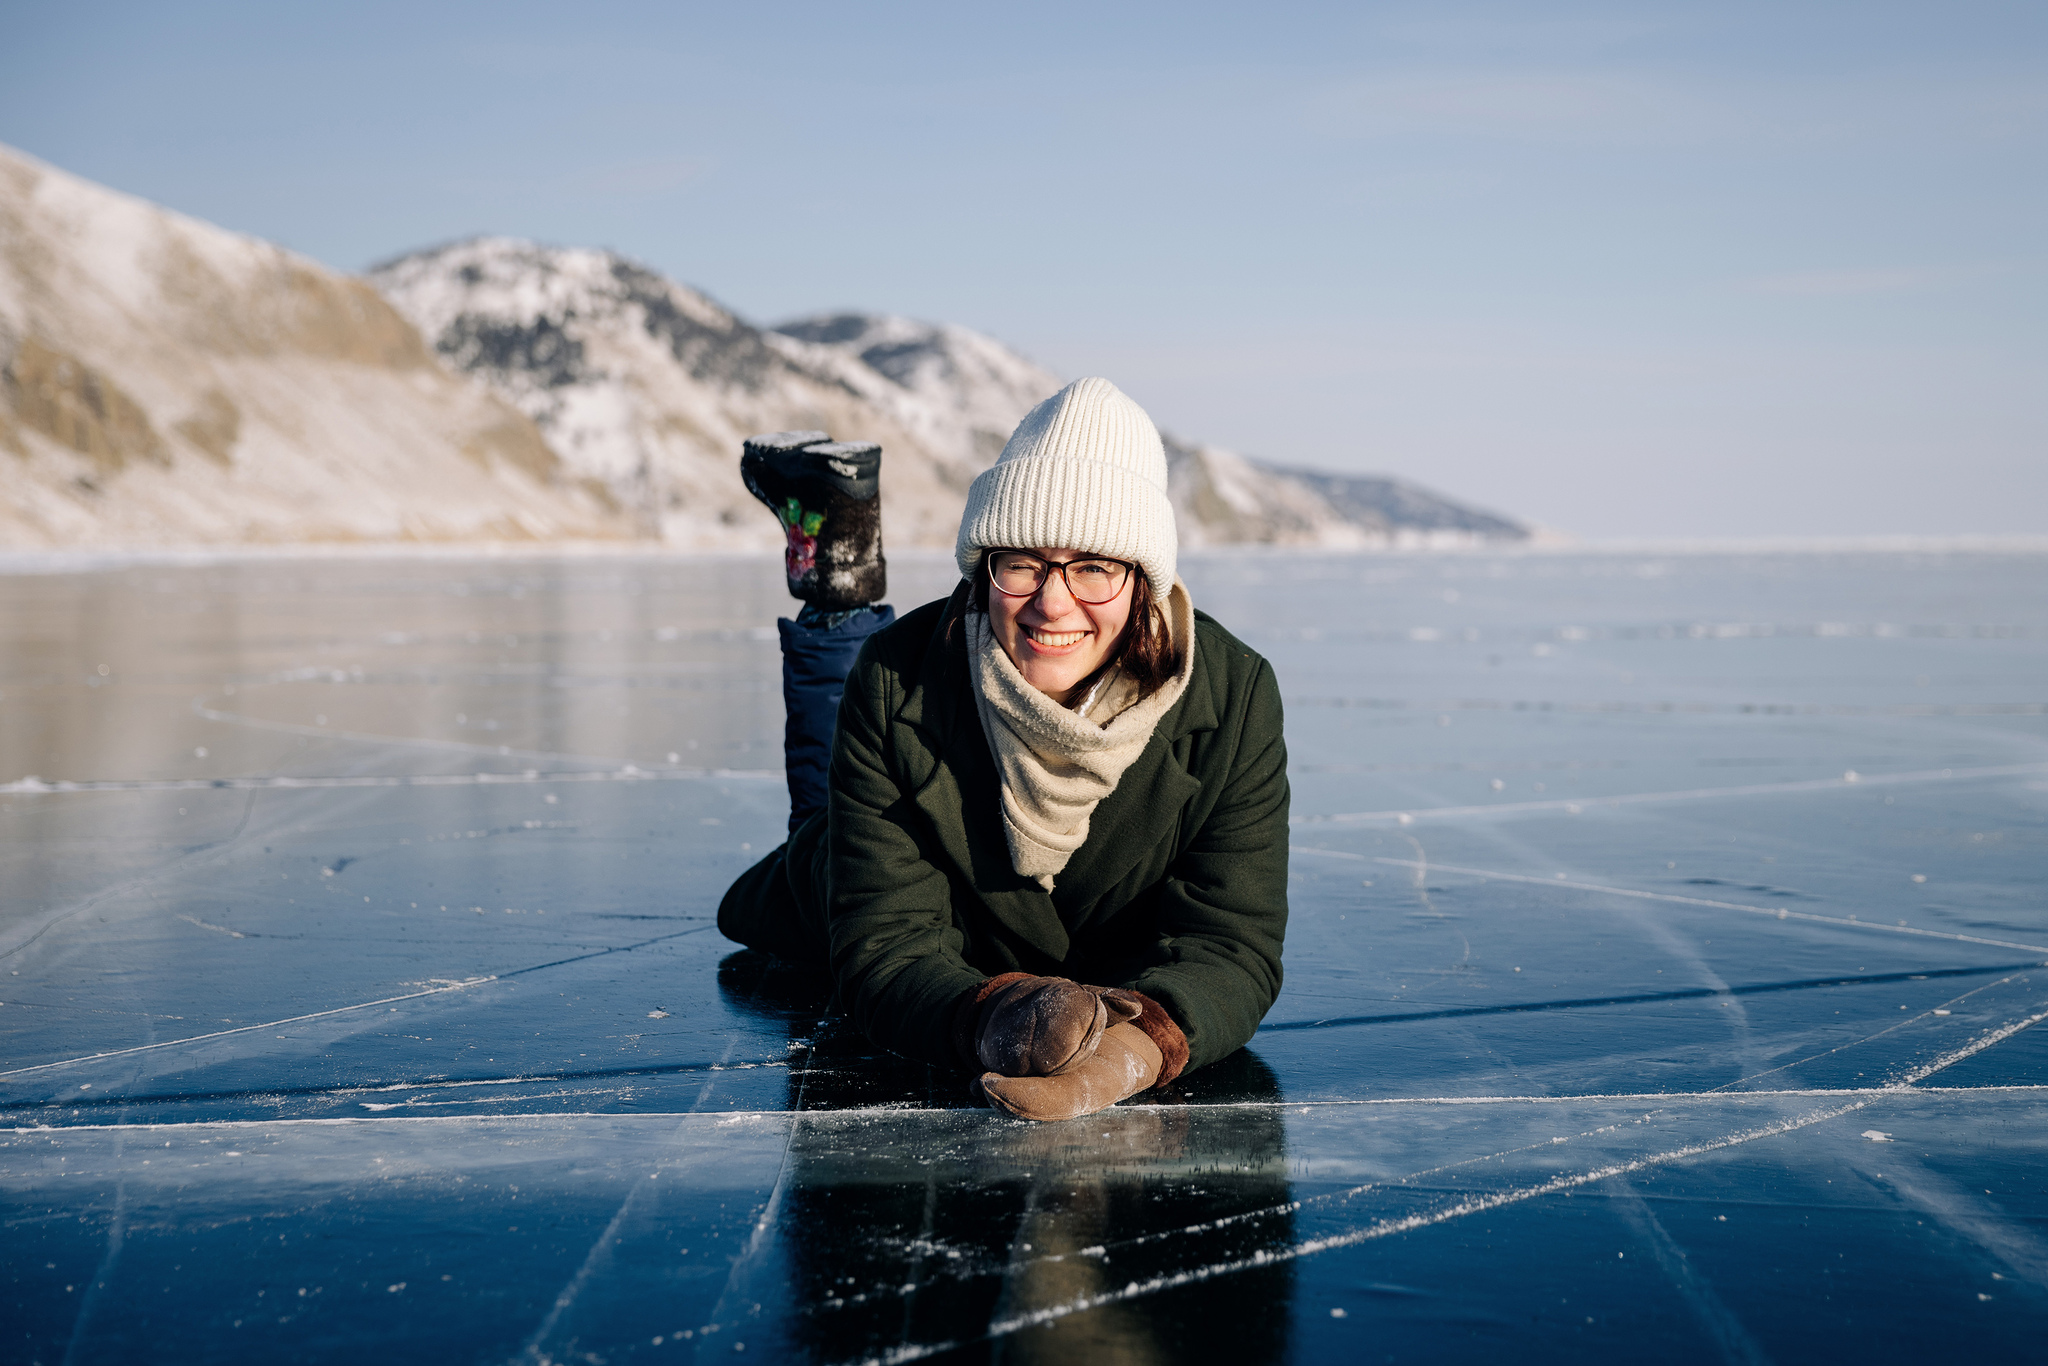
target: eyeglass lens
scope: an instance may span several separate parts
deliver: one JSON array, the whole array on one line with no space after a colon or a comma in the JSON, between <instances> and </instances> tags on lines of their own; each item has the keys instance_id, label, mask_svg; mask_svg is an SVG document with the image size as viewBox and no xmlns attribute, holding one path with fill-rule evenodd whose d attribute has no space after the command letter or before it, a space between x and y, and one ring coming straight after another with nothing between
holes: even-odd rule
<instances>
[{"instance_id":1,"label":"eyeglass lens","mask_svg":"<svg viewBox=\"0 0 2048 1366\"><path fill-rule=\"evenodd\" d=\"M1079 601L1094 604L1110 601L1122 590L1130 568L1119 561L1104 559L1080 559L1056 564L1020 553L1004 552L990 556L989 570L993 584L1004 593L1016 596L1027 596L1039 592L1053 568L1059 570L1071 595Z\"/></svg>"}]
</instances>

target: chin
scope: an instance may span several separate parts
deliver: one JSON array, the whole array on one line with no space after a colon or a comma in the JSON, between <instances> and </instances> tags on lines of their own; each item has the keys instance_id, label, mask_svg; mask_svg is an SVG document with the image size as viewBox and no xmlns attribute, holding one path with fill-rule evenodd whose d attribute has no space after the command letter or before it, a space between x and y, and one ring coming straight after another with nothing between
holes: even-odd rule
<instances>
[{"instance_id":1,"label":"chin","mask_svg":"<svg viewBox=\"0 0 2048 1366\"><path fill-rule=\"evenodd\" d=\"M1084 675L1067 669L1051 670L1041 667L1020 669L1027 682L1039 690L1049 692L1062 692L1074 686Z\"/></svg>"}]
</instances>

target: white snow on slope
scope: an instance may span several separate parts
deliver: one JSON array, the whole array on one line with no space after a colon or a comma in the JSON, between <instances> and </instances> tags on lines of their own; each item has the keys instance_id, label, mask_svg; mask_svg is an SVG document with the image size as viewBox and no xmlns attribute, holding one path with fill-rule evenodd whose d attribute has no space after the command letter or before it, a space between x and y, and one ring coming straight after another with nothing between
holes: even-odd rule
<instances>
[{"instance_id":1,"label":"white snow on slope","mask_svg":"<svg viewBox=\"0 0 2048 1366\"><path fill-rule=\"evenodd\" d=\"M1525 540L1531 533L1518 523L1453 501L1418 486L1384 476L1339 474L1271 465L1213 445L1190 446L1166 437L1170 493L1183 543L1190 547L1251 544L1334 550L1457 549L1492 542Z\"/></svg>"},{"instance_id":2,"label":"white snow on slope","mask_svg":"<svg viewBox=\"0 0 2048 1366\"><path fill-rule=\"evenodd\" d=\"M1023 413L1059 388L1060 378L983 334L961 327L856 311L820 314L759 331L701 294L609 252L544 247L513 239L488 237L412 254L373 271L371 278L422 329L449 363L483 380L533 418L579 473L604 480L621 503L640 509L648 532L685 544L764 544L774 528L754 512L731 474L738 442L752 431L817 427L843 439L878 440L884 447L886 533L892 544L950 545L967 483L995 458ZM1169 478L1187 545L1268 544L1339 549L1462 544L1524 535L1521 527L1390 479L1281 470L1219 448L1185 445L1168 437Z\"/></svg>"},{"instance_id":3,"label":"white snow on slope","mask_svg":"<svg viewBox=\"0 0 2048 1366\"><path fill-rule=\"evenodd\" d=\"M602 481L639 520L643 533L693 547L778 544L776 525L748 496L735 473L740 442L754 432L817 427L841 439L879 441L884 447L886 538L889 544L950 545L967 484L992 454L974 433L974 421L1009 428L1059 382L1036 369L1001 394L961 407L952 389L905 387L844 350L759 330L700 293L609 251L548 247L510 238L481 238L410 254L374 269L369 278L426 335L447 363L481 380L533 418L576 473Z\"/></svg>"},{"instance_id":4,"label":"white snow on slope","mask_svg":"<svg viewBox=\"0 0 2048 1366\"><path fill-rule=\"evenodd\" d=\"M784 322L771 333L771 342L813 362L823 353L847 362L837 370L878 402L892 407L920 433L950 449L971 451L980 465L991 464L1024 413L1060 388L1062 380L991 338L956 325L926 323L891 315L836 313Z\"/></svg>"}]
</instances>

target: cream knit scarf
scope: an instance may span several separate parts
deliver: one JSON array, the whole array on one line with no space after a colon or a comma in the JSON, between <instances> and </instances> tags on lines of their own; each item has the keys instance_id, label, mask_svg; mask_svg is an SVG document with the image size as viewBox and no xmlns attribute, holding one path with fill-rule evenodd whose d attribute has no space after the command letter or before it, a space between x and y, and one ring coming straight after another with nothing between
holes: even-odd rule
<instances>
[{"instance_id":1,"label":"cream knit scarf","mask_svg":"<svg viewBox=\"0 0 2048 1366\"><path fill-rule=\"evenodd\" d=\"M1163 615L1172 639L1184 647L1179 674L1149 696L1132 703L1130 680L1113 677L1090 691L1078 711L1063 706L1028 683L994 637L986 613L968 612L968 652L979 714L1001 776L1000 809L1015 870L1052 891L1055 877L1087 839L1092 812L1116 787L1124 771L1142 754L1159 721L1181 696L1192 674L1195 636L1191 602L1184 584L1176 578Z\"/></svg>"}]
</instances>

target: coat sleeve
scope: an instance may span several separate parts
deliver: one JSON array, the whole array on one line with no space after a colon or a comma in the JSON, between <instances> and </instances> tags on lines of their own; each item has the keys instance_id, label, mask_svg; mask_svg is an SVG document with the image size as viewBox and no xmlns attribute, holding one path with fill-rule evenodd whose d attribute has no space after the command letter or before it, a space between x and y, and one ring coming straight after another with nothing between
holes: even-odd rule
<instances>
[{"instance_id":1,"label":"coat sleeve","mask_svg":"<svg viewBox=\"0 0 2048 1366\"><path fill-rule=\"evenodd\" d=\"M897 676L866 646L850 674L842 700L831 766L828 814L829 900L827 911L831 968L840 1001L864 1036L896 1053L935 1064L959 1065L953 1041L955 1013L988 977L964 961L964 937L954 922L950 884L901 774L890 761L891 694Z\"/></svg>"},{"instance_id":2,"label":"coat sleeve","mask_svg":"<svg viewBox=\"0 0 2048 1366\"><path fill-rule=\"evenodd\" d=\"M1149 967L1126 984L1162 1002L1187 1037L1189 1069L1222 1059L1250 1040L1282 985L1282 950L1287 918L1289 788L1280 693L1270 667L1261 659L1253 677L1224 791L1190 844L1171 865L1157 893L1157 920L1167 961Z\"/></svg>"}]
</instances>

